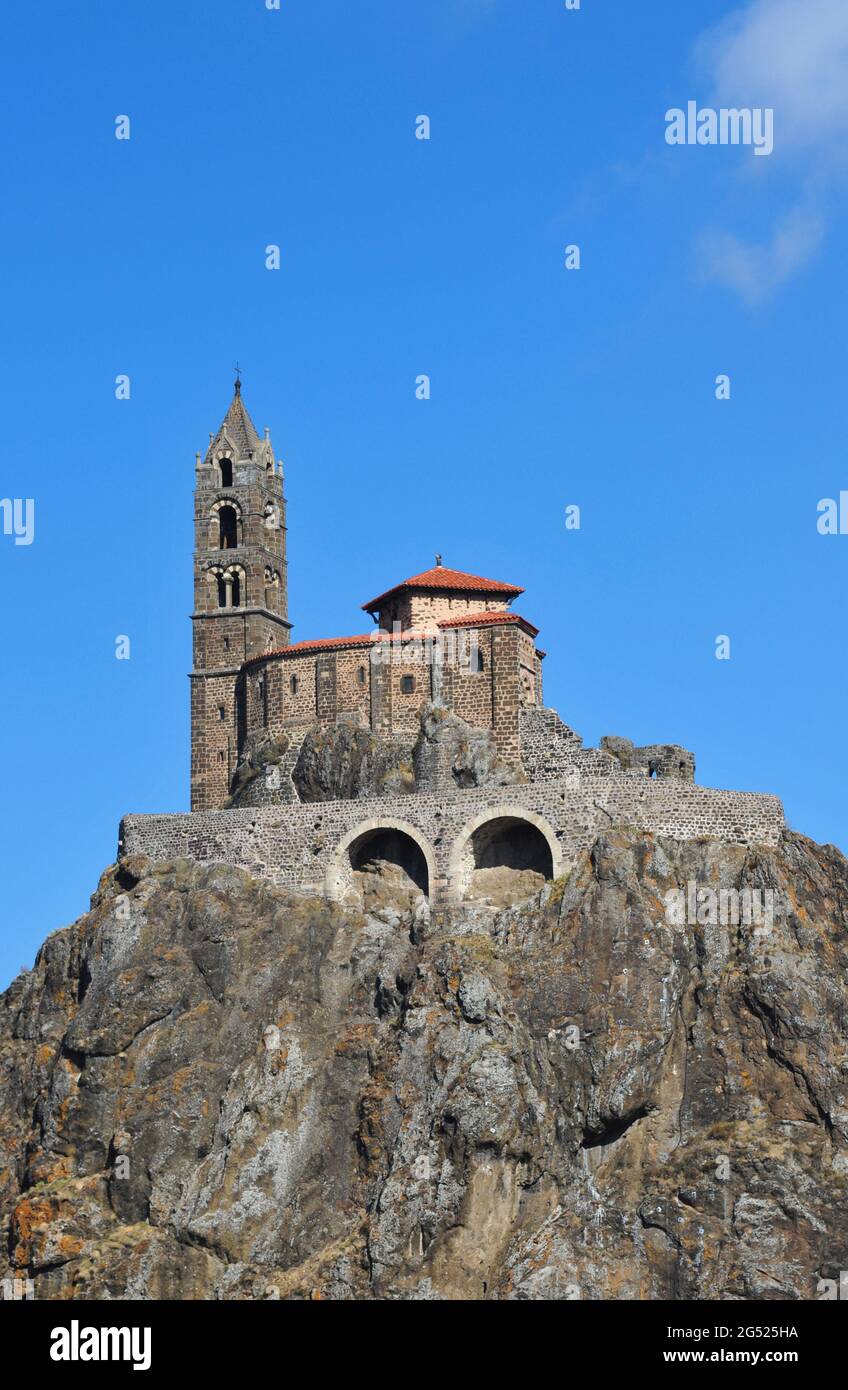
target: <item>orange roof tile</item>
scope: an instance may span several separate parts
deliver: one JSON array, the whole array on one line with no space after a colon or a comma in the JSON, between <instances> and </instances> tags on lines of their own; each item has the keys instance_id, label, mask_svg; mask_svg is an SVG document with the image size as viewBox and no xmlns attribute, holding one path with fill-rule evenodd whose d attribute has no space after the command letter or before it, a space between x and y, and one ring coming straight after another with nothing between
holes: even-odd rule
<instances>
[{"instance_id":1,"label":"orange roof tile","mask_svg":"<svg viewBox=\"0 0 848 1390\"><path fill-rule=\"evenodd\" d=\"M377 642L407 642L435 637L432 632L413 629L391 634L375 627L370 633L356 635L304 640L283 648L272 649L249 659L242 664L248 666L269 658L284 658L304 656L326 650L352 649L359 647L371 647ZM437 625L439 629L488 625L519 624L534 638L540 630L518 614L502 611L471 614L441 620Z\"/></svg>"},{"instance_id":2,"label":"orange roof tile","mask_svg":"<svg viewBox=\"0 0 848 1390\"><path fill-rule=\"evenodd\" d=\"M304 640L286 647L270 650L248 659L242 664L249 665L269 657L283 657L305 655L320 650L372 645L374 640L373 634L369 633L352 636Z\"/></svg>"},{"instance_id":3,"label":"orange roof tile","mask_svg":"<svg viewBox=\"0 0 848 1390\"><path fill-rule=\"evenodd\" d=\"M446 590L487 594L514 597L524 592L523 588L498 581L485 578L439 565L401 582L362 606L365 611L369 611L380 606L389 597L409 589Z\"/></svg>"},{"instance_id":4,"label":"orange roof tile","mask_svg":"<svg viewBox=\"0 0 848 1390\"><path fill-rule=\"evenodd\" d=\"M518 614L511 612L496 611L462 615L454 618L438 620L438 628L448 628L468 626L497 625L518 623L534 637L538 635L539 629Z\"/></svg>"}]
</instances>

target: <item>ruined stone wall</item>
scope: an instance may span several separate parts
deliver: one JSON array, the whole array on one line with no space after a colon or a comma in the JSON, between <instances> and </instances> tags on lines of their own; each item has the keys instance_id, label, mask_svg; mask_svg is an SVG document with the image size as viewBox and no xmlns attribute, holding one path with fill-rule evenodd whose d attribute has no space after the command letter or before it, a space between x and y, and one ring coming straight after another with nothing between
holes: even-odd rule
<instances>
[{"instance_id":1,"label":"ruined stone wall","mask_svg":"<svg viewBox=\"0 0 848 1390\"><path fill-rule=\"evenodd\" d=\"M652 777L665 778L691 782L695 781L695 758L692 752L674 744L655 744L638 747L629 739L618 736L603 736L600 741L600 749L614 757L623 769L629 771L640 771Z\"/></svg>"},{"instance_id":2,"label":"ruined stone wall","mask_svg":"<svg viewBox=\"0 0 848 1390\"><path fill-rule=\"evenodd\" d=\"M679 840L709 838L732 843L777 843L785 824L781 804L775 796L708 789L684 783L653 781L643 777L573 777L568 779L503 787L353 801L169 815L129 815L122 821L120 851L124 855L142 853L158 861L179 858L233 863L249 869L254 874L296 891L333 892L333 884L342 869L346 841L360 829L388 826L404 829L419 843L431 868L430 892L435 898L452 897L455 872L471 830L493 817L508 815L529 818L548 838L557 874L605 828L630 826Z\"/></svg>"}]
</instances>

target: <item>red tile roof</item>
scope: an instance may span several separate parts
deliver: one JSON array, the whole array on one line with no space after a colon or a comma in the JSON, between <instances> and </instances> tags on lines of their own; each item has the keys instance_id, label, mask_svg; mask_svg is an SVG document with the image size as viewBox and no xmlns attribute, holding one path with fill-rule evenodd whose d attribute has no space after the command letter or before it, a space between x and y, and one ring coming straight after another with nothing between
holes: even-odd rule
<instances>
[{"instance_id":1,"label":"red tile roof","mask_svg":"<svg viewBox=\"0 0 848 1390\"><path fill-rule=\"evenodd\" d=\"M248 659L242 665L249 666L269 658L294 658L328 650L354 649L358 647L371 647L376 642L408 642L436 636L433 632L414 629L392 634L375 627L370 633L356 635L304 640L284 648L273 649ZM534 639L538 634L539 629L518 614L502 611L496 611L464 615L439 621L437 625L438 629L498 625L518 624Z\"/></svg>"},{"instance_id":2,"label":"red tile roof","mask_svg":"<svg viewBox=\"0 0 848 1390\"><path fill-rule=\"evenodd\" d=\"M369 646L373 644L374 638L373 632L360 635L304 640L284 648L272 649L247 660L243 665L249 665L269 657L284 657L304 655L327 649L353 648L359 646Z\"/></svg>"},{"instance_id":3,"label":"red tile roof","mask_svg":"<svg viewBox=\"0 0 848 1390\"><path fill-rule=\"evenodd\" d=\"M514 612L493 611L473 614L468 614L452 618L439 620L437 624L439 628L447 628L471 626L514 624L519 624L534 637L538 635L539 629Z\"/></svg>"},{"instance_id":4,"label":"red tile roof","mask_svg":"<svg viewBox=\"0 0 848 1390\"><path fill-rule=\"evenodd\" d=\"M440 565L405 580L362 606L365 611L370 611L382 605L389 597L410 589L442 590L497 595L503 597L515 597L524 592L523 588L502 582L481 577Z\"/></svg>"}]
</instances>

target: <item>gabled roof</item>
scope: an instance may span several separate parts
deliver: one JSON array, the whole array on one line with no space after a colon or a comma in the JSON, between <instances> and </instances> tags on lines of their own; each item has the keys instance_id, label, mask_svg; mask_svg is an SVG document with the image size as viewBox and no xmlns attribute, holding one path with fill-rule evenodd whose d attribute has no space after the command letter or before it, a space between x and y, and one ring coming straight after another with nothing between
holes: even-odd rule
<instances>
[{"instance_id":1,"label":"gabled roof","mask_svg":"<svg viewBox=\"0 0 848 1390\"><path fill-rule=\"evenodd\" d=\"M387 599L406 591L415 590L449 590L455 592L467 592L506 599L515 597L524 592L521 587L485 578L439 565L428 570L404 580L362 606L364 610L370 612L381 607Z\"/></svg>"}]
</instances>

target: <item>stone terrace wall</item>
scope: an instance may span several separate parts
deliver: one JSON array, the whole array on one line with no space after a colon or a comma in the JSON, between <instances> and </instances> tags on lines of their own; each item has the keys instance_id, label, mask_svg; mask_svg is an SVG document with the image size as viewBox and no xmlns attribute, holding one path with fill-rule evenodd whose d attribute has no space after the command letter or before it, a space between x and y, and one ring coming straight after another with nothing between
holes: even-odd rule
<instances>
[{"instance_id":1,"label":"stone terrace wall","mask_svg":"<svg viewBox=\"0 0 848 1390\"><path fill-rule=\"evenodd\" d=\"M734 843L777 843L784 826L783 806L775 796L708 789L693 785L629 777L575 776L560 781L400 797L164 815L129 815L122 820L119 849L121 856L142 853L158 861L179 858L233 863L290 890L339 895L348 845L363 831L380 827L401 828L418 840L430 868L430 894L438 900L456 897L456 868L470 833L487 820L502 815L526 816L547 836L557 876L606 827L631 826L675 839L688 840L706 837Z\"/></svg>"}]
</instances>

